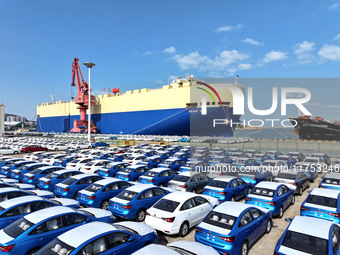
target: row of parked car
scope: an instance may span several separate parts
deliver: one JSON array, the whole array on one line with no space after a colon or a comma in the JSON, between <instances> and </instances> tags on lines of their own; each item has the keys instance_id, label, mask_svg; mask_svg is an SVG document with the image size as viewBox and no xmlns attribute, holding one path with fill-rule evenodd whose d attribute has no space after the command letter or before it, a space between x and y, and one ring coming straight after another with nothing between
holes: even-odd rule
<instances>
[{"instance_id":1,"label":"row of parked car","mask_svg":"<svg viewBox=\"0 0 340 255\"><path fill-rule=\"evenodd\" d=\"M295 202L295 194L300 190L293 187L298 179L280 178L288 172L279 172L273 181L245 175L240 170L246 166L232 162L228 164L210 160L220 156L236 157L236 151L210 150L206 148L195 148L176 146L151 146L144 144L139 147L103 148L89 151L69 151L63 154L40 152L25 155L25 160L1 158L0 165L3 175L0 182L8 188L14 189L22 195L16 196L14 191L3 192L6 201L0 202L0 208L8 208L17 218L4 224L24 231L14 238L11 231L3 229L5 235L0 240L0 250L12 254L117 254L150 254L155 251L171 250L180 254L190 251L194 254L202 254L198 251L204 251L208 254L226 253L231 254L247 254L251 246L263 233L272 231L272 216L282 217L286 209ZM48 215L48 208L52 206L56 208L70 208L74 211L91 214L93 218L79 222L80 226L65 223L67 217L62 214L59 218L59 227L53 222L52 227L48 228L48 219L52 220L53 216L46 218L46 223L38 222L42 217L38 212ZM337 174L333 173L324 177L320 184L320 188L312 191L301 208L302 215L317 217L313 210L325 196L325 188L336 187ZM149 245L158 241L155 229L166 234L178 234L183 237L195 226L195 243L182 241L168 246ZM212 176L202 171L193 171L199 162L208 162L209 166L215 166L221 164L237 167L240 171L235 173L228 172L219 176ZM52 241L38 251L43 242L31 241L32 247L26 244L21 253L13 249L20 246L18 242L25 242L34 235L29 233L35 227L42 225L45 230L43 236L48 236L42 244ZM318 217L331 221L337 219L337 211L322 211ZM26 168L32 166L36 168L25 173L21 178L10 178ZM42 207L27 205L31 203L30 196L44 202ZM125 220L131 220L112 225L113 219L112 215ZM190 158L194 155L209 156L209 160L199 158L195 161ZM98 168L92 168L93 162L108 162ZM151 167L149 159L156 158L162 159ZM334 193L325 200L327 205L331 200L334 205ZM288 174L298 172L307 176L304 171L293 169ZM80 233L90 233L79 240ZM245 197L245 204L236 201ZM264 170L259 165L255 172ZM34 213L38 216L26 218ZM0 215L6 223L7 217ZM306 176L307 184L311 181ZM30 209L19 209L25 206ZM146 225L139 222L145 220ZM80 204L84 209L78 209ZM299 250L299 244L294 248ZM169 179L161 182L165 177ZM6 202L11 205L2 205ZM20 218L24 223L18 222ZM111 173L112 166L115 170Z\"/></svg>"}]
</instances>

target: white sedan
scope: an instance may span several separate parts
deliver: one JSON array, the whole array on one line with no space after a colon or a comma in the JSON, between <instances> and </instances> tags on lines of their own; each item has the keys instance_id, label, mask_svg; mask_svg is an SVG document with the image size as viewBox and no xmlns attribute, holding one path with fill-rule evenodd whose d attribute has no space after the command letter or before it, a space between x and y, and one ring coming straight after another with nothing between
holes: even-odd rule
<instances>
[{"instance_id":1,"label":"white sedan","mask_svg":"<svg viewBox=\"0 0 340 255\"><path fill-rule=\"evenodd\" d=\"M147 210L147 214L145 219L145 223L160 231L170 235L179 234L182 238L188 234L190 228L198 224L213 208L219 204L218 200L212 196L200 195L189 192L174 192L165 196L161 199L149 209Z\"/></svg>"},{"instance_id":2,"label":"white sedan","mask_svg":"<svg viewBox=\"0 0 340 255\"><path fill-rule=\"evenodd\" d=\"M132 155L123 160L123 162L124 162L132 164L138 164L140 162L144 161L147 157L147 156L139 154L135 155L132 154Z\"/></svg>"},{"instance_id":3,"label":"white sedan","mask_svg":"<svg viewBox=\"0 0 340 255\"><path fill-rule=\"evenodd\" d=\"M19 153L19 150L17 149L13 149L9 147L0 147L0 154L2 155L17 154Z\"/></svg>"},{"instance_id":4,"label":"white sedan","mask_svg":"<svg viewBox=\"0 0 340 255\"><path fill-rule=\"evenodd\" d=\"M82 159L76 159L72 161L71 162L66 164L66 169L71 170L81 170L79 169L87 163L94 160L95 159L88 158L84 158L86 159L80 158Z\"/></svg>"},{"instance_id":5,"label":"white sedan","mask_svg":"<svg viewBox=\"0 0 340 255\"><path fill-rule=\"evenodd\" d=\"M112 163L112 161L106 160L94 160L87 163L82 166L81 166L79 170L84 173L97 173L98 169L102 168L111 163Z\"/></svg>"},{"instance_id":6,"label":"white sedan","mask_svg":"<svg viewBox=\"0 0 340 255\"><path fill-rule=\"evenodd\" d=\"M52 165L56 162L55 161L61 160L61 159L65 158L66 154L53 154L43 159L42 162L43 163L47 164Z\"/></svg>"}]
</instances>

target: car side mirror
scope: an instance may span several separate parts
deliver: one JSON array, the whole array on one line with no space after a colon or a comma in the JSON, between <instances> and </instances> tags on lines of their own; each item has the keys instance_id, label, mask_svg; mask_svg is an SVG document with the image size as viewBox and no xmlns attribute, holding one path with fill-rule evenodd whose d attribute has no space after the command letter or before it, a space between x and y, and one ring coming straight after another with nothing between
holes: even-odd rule
<instances>
[{"instance_id":1,"label":"car side mirror","mask_svg":"<svg viewBox=\"0 0 340 255\"><path fill-rule=\"evenodd\" d=\"M292 218L285 218L285 221L290 222L292 221Z\"/></svg>"},{"instance_id":2,"label":"car side mirror","mask_svg":"<svg viewBox=\"0 0 340 255\"><path fill-rule=\"evenodd\" d=\"M135 240L135 236L130 236L128 240L128 242L130 242L134 240Z\"/></svg>"}]
</instances>

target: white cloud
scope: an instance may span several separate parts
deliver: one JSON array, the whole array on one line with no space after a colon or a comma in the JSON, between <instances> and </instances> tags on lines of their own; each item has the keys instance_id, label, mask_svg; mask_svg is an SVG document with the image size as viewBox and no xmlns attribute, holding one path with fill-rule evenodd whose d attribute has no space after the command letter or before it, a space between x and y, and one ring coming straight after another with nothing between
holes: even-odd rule
<instances>
[{"instance_id":1,"label":"white cloud","mask_svg":"<svg viewBox=\"0 0 340 255\"><path fill-rule=\"evenodd\" d=\"M280 51L276 51L272 50L273 51L268 52L263 59L263 63L267 63L275 61L280 61L288 58L287 55L287 53L285 52Z\"/></svg>"},{"instance_id":2,"label":"white cloud","mask_svg":"<svg viewBox=\"0 0 340 255\"><path fill-rule=\"evenodd\" d=\"M316 49L314 48L315 44L314 42L303 41L303 42L297 44L293 46L293 52L297 57L297 59L299 64L307 64L312 62L316 59L315 58L312 54L312 52Z\"/></svg>"},{"instance_id":3,"label":"white cloud","mask_svg":"<svg viewBox=\"0 0 340 255\"><path fill-rule=\"evenodd\" d=\"M153 55L155 53L151 51L147 51L145 52L141 55L146 56Z\"/></svg>"},{"instance_id":4,"label":"white cloud","mask_svg":"<svg viewBox=\"0 0 340 255\"><path fill-rule=\"evenodd\" d=\"M174 54L176 52L176 48L173 46L170 47L163 50L164 53Z\"/></svg>"},{"instance_id":5,"label":"white cloud","mask_svg":"<svg viewBox=\"0 0 340 255\"><path fill-rule=\"evenodd\" d=\"M234 26L224 26L220 27L215 30L217 32L228 32L233 30L237 30L242 28L242 25L240 24L238 24Z\"/></svg>"},{"instance_id":6,"label":"white cloud","mask_svg":"<svg viewBox=\"0 0 340 255\"><path fill-rule=\"evenodd\" d=\"M328 45L326 44L319 50L318 54L321 58L322 59L334 61L340 61L340 47L338 46L332 45Z\"/></svg>"},{"instance_id":7,"label":"white cloud","mask_svg":"<svg viewBox=\"0 0 340 255\"><path fill-rule=\"evenodd\" d=\"M340 40L340 33L336 35L333 39L336 40Z\"/></svg>"},{"instance_id":8,"label":"white cloud","mask_svg":"<svg viewBox=\"0 0 340 255\"><path fill-rule=\"evenodd\" d=\"M338 3L333 3L335 4L329 5L328 9L330 10L334 10L338 9L339 5Z\"/></svg>"},{"instance_id":9,"label":"white cloud","mask_svg":"<svg viewBox=\"0 0 340 255\"><path fill-rule=\"evenodd\" d=\"M243 70L247 70L253 67L252 64L244 63L242 63L238 65L238 69Z\"/></svg>"},{"instance_id":10,"label":"white cloud","mask_svg":"<svg viewBox=\"0 0 340 255\"><path fill-rule=\"evenodd\" d=\"M247 39L242 40L242 42L257 46L262 45L263 45L263 43L255 40L256 39L249 38L245 38Z\"/></svg>"},{"instance_id":11,"label":"white cloud","mask_svg":"<svg viewBox=\"0 0 340 255\"><path fill-rule=\"evenodd\" d=\"M213 58L206 56L202 56L196 51L190 53L186 55L182 55L178 54L171 58L176 61L180 68L184 70L192 68L201 70L202 71L221 71L229 69L240 62L249 58L247 54L234 50L228 51L226 50L221 52Z\"/></svg>"}]
</instances>

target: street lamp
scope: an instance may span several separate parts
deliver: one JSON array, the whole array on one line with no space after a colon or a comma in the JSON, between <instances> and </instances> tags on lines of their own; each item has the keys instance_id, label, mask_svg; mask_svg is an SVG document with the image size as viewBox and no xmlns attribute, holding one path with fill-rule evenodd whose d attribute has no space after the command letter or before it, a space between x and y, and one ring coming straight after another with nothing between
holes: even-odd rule
<instances>
[{"instance_id":1,"label":"street lamp","mask_svg":"<svg viewBox=\"0 0 340 255\"><path fill-rule=\"evenodd\" d=\"M91 142L91 88L90 75L90 71L93 66L95 66L95 64L91 62L85 62L84 64L88 69L88 73L89 89L88 96L89 94L88 101L88 111L89 109L88 116L88 141Z\"/></svg>"}]
</instances>

